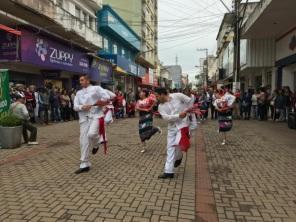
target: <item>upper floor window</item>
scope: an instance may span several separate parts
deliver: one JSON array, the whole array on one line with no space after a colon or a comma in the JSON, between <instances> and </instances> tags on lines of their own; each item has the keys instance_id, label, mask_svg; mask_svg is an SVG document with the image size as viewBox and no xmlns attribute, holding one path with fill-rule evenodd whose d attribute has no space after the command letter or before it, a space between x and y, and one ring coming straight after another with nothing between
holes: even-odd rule
<instances>
[{"instance_id":1,"label":"upper floor window","mask_svg":"<svg viewBox=\"0 0 296 222\"><path fill-rule=\"evenodd\" d=\"M75 16L80 19L81 15L81 12L80 7L79 9L76 5L75 7Z\"/></svg>"},{"instance_id":2,"label":"upper floor window","mask_svg":"<svg viewBox=\"0 0 296 222\"><path fill-rule=\"evenodd\" d=\"M116 44L113 44L113 54L118 54L118 48Z\"/></svg>"},{"instance_id":3,"label":"upper floor window","mask_svg":"<svg viewBox=\"0 0 296 222\"><path fill-rule=\"evenodd\" d=\"M57 0L57 6L61 7L62 9L63 7L63 0Z\"/></svg>"},{"instance_id":4,"label":"upper floor window","mask_svg":"<svg viewBox=\"0 0 296 222\"><path fill-rule=\"evenodd\" d=\"M104 38L103 39L103 47L106 52L110 51L109 50L109 44L108 39Z\"/></svg>"},{"instance_id":5,"label":"upper floor window","mask_svg":"<svg viewBox=\"0 0 296 222\"><path fill-rule=\"evenodd\" d=\"M86 23L86 19L87 15L85 12L82 12L81 20L85 23Z\"/></svg>"},{"instance_id":6,"label":"upper floor window","mask_svg":"<svg viewBox=\"0 0 296 222\"><path fill-rule=\"evenodd\" d=\"M89 27L93 30L95 31L96 30L96 26L95 19L93 17L89 16Z\"/></svg>"}]
</instances>

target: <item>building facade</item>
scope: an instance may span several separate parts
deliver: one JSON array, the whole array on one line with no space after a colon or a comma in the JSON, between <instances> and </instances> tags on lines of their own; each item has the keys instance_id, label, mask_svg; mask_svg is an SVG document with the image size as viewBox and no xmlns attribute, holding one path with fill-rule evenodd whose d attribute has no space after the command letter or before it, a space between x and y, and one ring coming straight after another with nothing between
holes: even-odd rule
<instances>
[{"instance_id":1,"label":"building facade","mask_svg":"<svg viewBox=\"0 0 296 222\"><path fill-rule=\"evenodd\" d=\"M103 41L103 47L98 53L99 57L103 58L111 62L114 66L114 73L113 78L115 86L121 88L122 91L126 91L131 88L135 90L137 83L145 73L145 69L141 66L136 63L136 55L140 52L141 44L140 38L128 25L109 5L104 5L102 9L98 13L99 27L98 25L99 32L102 37Z\"/></svg>"},{"instance_id":2,"label":"building facade","mask_svg":"<svg viewBox=\"0 0 296 222\"><path fill-rule=\"evenodd\" d=\"M158 56L158 4L157 0L127 0L123 1L113 0L104 0L104 4L109 4L127 23L138 35L141 39L141 52L137 56L136 60L144 67L146 68L146 74L153 72L154 74L154 78L160 78L160 70ZM155 85L158 81L154 81ZM152 71L149 70L152 69Z\"/></svg>"},{"instance_id":3,"label":"building facade","mask_svg":"<svg viewBox=\"0 0 296 222\"><path fill-rule=\"evenodd\" d=\"M263 39L271 39L275 42L272 49L270 46L270 50L274 50L275 56L275 60L272 65L273 69L271 75L272 89L288 86L295 91L296 87L295 85L296 81L296 55L295 44L296 40L295 24L296 16L295 12L296 2L292 0L281 1L277 0L265 0L267 1L262 1L258 4L242 27L242 34L243 38L253 40L259 41Z\"/></svg>"},{"instance_id":4,"label":"building facade","mask_svg":"<svg viewBox=\"0 0 296 222\"><path fill-rule=\"evenodd\" d=\"M164 66L164 69L168 71L169 74L172 81L172 83L171 88L176 89L181 89L182 85L182 70L181 66L177 65L172 65L168 66Z\"/></svg>"},{"instance_id":5,"label":"building facade","mask_svg":"<svg viewBox=\"0 0 296 222\"><path fill-rule=\"evenodd\" d=\"M185 73L184 72L181 76L181 88L184 89L188 87L189 85L189 75Z\"/></svg>"},{"instance_id":6,"label":"building facade","mask_svg":"<svg viewBox=\"0 0 296 222\"><path fill-rule=\"evenodd\" d=\"M208 85L211 86L215 86L217 82L218 78L218 73L217 58L215 56L211 55L210 54L206 60L207 60L207 65Z\"/></svg>"},{"instance_id":7,"label":"building facade","mask_svg":"<svg viewBox=\"0 0 296 222\"><path fill-rule=\"evenodd\" d=\"M42 86L47 82L51 82L59 88L66 88L77 87L79 75L89 73L91 63L93 59L90 54L94 53L102 47L101 37L97 32L97 25L96 12L101 9L102 5L100 0L79 1L73 0L47 0L43 1L31 0L5 0L0 2L0 28L0 43L1 47L0 58L0 68L6 68L9 70L10 80L16 82L27 84L34 84L38 86Z\"/></svg>"},{"instance_id":8,"label":"building facade","mask_svg":"<svg viewBox=\"0 0 296 222\"><path fill-rule=\"evenodd\" d=\"M246 38L243 32L240 43L240 62L239 85L235 86L239 88L243 91L250 89L257 89L263 86L270 87L274 86L274 78L271 77L274 75L275 51L275 40L272 38L250 39ZM217 38L218 51L217 49L218 67L218 73L220 84L226 85L232 87L233 78L234 60L234 35L232 26L234 17L231 13L225 14ZM255 3L241 4L240 9L241 17L244 17L242 23L243 27L248 22L249 18L259 3Z\"/></svg>"},{"instance_id":9,"label":"building facade","mask_svg":"<svg viewBox=\"0 0 296 222\"><path fill-rule=\"evenodd\" d=\"M172 76L168 69L164 68L166 67L162 65L160 65L160 86L163 87L167 88L172 89Z\"/></svg>"},{"instance_id":10,"label":"building facade","mask_svg":"<svg viewBox=\"0 0 296 222\"><path fill-rule=\"evenodd\" d=\"M229 13L226 13L221 23L218 34L216 39L217 41L217 50L216 55L217 55L218 77L218 83L227 86L232 87L233 75L234 49L234 45L233 40L234 34L232 29L233 19L234 19L233 14Z\"/></svg>"}]
</instances>

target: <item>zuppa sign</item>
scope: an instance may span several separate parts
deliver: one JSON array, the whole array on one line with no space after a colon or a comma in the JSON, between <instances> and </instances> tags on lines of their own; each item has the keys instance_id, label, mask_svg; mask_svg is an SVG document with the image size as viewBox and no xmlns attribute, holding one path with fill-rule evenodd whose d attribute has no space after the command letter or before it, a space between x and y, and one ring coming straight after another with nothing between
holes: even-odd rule
<instances>
[{"instance_id":1,"label":"zuppa sign","mask_svg":"<svg viewBox=\"0 0 296 222\"><path fill-rule=\"evenodd\" d=\"M85 53L74 48L68 47L60 43L45 36L36 35L26 30L22 30L23 35L21 38L21 61L42 66L51 67L51 68L64 70L82 73L88 73L89 69L89 59Z\"/></svg>"},{"instance_id":2,"label":"zuppa sign","mask_svg":"<svg viewBox=\"0 0 296 222\"><path fill-rule=\"evenodd\" d=\"M57 48L53 47L49 47L47 43L44 39L40 38L38 38L36 42L36 44L35 51L42 61L45 62L47 58L47 56L51 63L61 64L71 66L73 65L74 54L72 52L61 50Z\"/></svg>"}]
</instances>

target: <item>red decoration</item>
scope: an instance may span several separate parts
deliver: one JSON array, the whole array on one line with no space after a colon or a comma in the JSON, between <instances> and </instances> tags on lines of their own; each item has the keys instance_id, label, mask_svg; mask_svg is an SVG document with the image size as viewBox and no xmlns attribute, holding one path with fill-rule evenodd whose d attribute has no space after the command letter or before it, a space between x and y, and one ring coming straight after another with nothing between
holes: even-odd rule
<instances>
[{"instance_id":1,"label":"red decoration","mask_svg":"<svg viewBox=\"0 0 296 222\"><path fill-rule=\"evenodd\" d=\"M99 134L100 138L102 135L103 139L103 142L102 142L104 145L104 153L106 156L107 152L107 144L105 132L105 124L104 117L100 117L102 118L99 118Z\"/></svg>"},{"instance_id":2,"label":"red decoration","mask_svg":"<svg viewBox=\"0 0 296 222\"><path fill-rule=\"evenodd\" d=\"M185 127L181 129L181 138L179 144L180 147L183 152L187 152L190 147L190 136L189 131L190 133L189 127Z\"/></svg>"}]
</instances>

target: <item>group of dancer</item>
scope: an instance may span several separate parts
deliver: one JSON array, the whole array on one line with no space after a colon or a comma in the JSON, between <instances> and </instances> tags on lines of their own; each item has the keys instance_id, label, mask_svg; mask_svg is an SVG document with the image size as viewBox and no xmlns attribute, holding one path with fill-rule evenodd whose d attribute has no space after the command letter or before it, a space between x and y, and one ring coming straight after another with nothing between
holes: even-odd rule
<instances>
[{"instance_id":1,"label":"group of dancer","mask_svg":"<svg viewBox=\"0 0 296 222\"><path fill-rule=\"evenodd\" d=\"M156 134L162 132L160 128L153 126L154 107L158 103L158 114L168 123L167 144L167 154L164 172L157 178L164 179L174 178L174 169L181 165L183 156L183 152L187 152L190 146L190 137L191 131L197 128L196 116L199 112L198 108L195 104L195 97L187 93L187 95L180 93L168 93L167 89L163 88L158 88L153 92L142 90L139 94L140 99L137 103L136 108L139 112L139 133L142 144L142 153L146 152L146 141ZM114 93L99 86L95 86L91 85L89 77L85 75L80 77L80 82L82 89L78 91L74 100L74 109L79 113L80 133L80 137L81 161L79 169L74 173L78 174L90 171L91 164L89 159L90 151L94 154L98 153L99 145L103 144L106 152L107 140L105 126L113 121L112 114L112 101L115 97ZM214 104L219 114L219 131L224 133L222 145L226 144L226 132L230 130L232 126L231 109L235 99L230 93L221 89L217 94Z\"/></svg>"}]
</instances>

